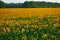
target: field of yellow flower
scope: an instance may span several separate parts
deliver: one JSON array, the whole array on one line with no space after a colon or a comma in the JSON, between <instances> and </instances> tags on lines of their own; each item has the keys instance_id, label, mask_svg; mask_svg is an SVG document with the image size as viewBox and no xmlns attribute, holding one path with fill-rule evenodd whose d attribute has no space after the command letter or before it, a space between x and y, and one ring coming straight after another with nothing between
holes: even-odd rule
<instances>
[{"instance_id":1,"label":"field of yellow flower","mask_svg":"<svg viewBox=\"0 0 60 40\"><path fill-rule=\"evenodd\" d=\"M0 40L60 40L60 8L1 8L0 11Z\"/></svg>"}]
</instances>

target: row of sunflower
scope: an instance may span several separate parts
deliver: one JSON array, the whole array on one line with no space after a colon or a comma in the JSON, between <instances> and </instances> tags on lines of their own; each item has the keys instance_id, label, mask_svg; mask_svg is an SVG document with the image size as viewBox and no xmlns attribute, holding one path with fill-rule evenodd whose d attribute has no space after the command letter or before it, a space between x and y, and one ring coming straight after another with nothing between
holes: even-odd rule
<instances>
[{"instance_id":1,"label":"row of sunflower","mask_svg":"<svg viewBox=\"0 0 60 40\"><path fill-rule=\"evenodd\" d=\"M0 20L0 40L60 40L60 18L55 16L51 16L47 17L46 16L39 18L41 17L31 16L33 17L20 18L12 18L8 20L7 19L3 20Z\"/></svg>"}]
</instances>

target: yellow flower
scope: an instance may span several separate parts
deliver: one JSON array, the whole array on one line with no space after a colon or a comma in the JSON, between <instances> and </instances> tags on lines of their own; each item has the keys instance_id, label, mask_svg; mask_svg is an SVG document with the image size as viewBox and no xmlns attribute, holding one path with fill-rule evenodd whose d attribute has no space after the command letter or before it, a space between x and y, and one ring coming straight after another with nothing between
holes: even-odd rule
<instances>
[{"instance_id":1,"label":"yellow flower","mask_svg":"<svg viewBox=\"0 0 60 40\"><path fill-rule=\"evenodd\" d=\"M10 28L6 28L8 32L10 32Z\"/></svg>"},{"instance_id":2,"label":"yellow flower","mask_svg":"<svg viewBox=\"0 0 60 40\"><path fill-rule=\"evenodd\" d=\"M22 37L22 40L26 40L27 38L26 37Z\"/></svg>"},{"instance_id":3,"label":"yellow flower","mask_svg":"<svg viewBox=\"0 0 60 40\"><path fill-rule=\"evenodd\" d=\"M19 32L21 30L18 28L17 27L16 32Z\"/></svg>"},{"instance_id":4,"label":"yellow flower","mask_svg":"<svg viewBox=\"0 0 60 40\"><path fill-rule=\"evenodd\" d=\"M18 37L15 37L15 40L18 40Z\"/></svg>"},{"instance_id":5,"label":"yellow flower","mask_svg":"<svg viewBox=\"0 0 60 40\"><path fill-rule=\"evenodd\" d=\"M25 30L26 29L22 28L22 32L25 32Z\"/></svg>"},{"instance_id":6,"label":"yellow flower","mask_svg":"<svg viewBox=\"0 0 60 40\"><path fill-rule=\"evenodd\" d=\"M41 28L43 27L39 27L39 30L43 29Z\"/></svg>"},{"instance_id":7,"label":"yellow flower","mask_svg":"<svg viewBox=\"0 0 60 40\"><path fill-rule=\"evenodd\" d=\"M25 23L28 24L31 22L28 20L27 19Z\"/></svg>"},{"instance_id":8,"label":"yellow flower","mask_svg":"<svg viewBox=\"0 0 60 40\"><path fill-rule=\"evenodd\" d=\"M53 35L49 36L52 38L57 38Z\"/></svg>"},{"instance_id":9,"label":"yellow flower","mask_svg":"<svg viewBox=\"0 0 60 40\"><path fill-rule=\"evenodd\" d=\"M29 25L27 24L26 28L29 28Z\"/></svg>"},{"instance_id":10,"label":"yellow flower","mask_svg":"<svg viewBox=\"0 0 60 40\"><path fill-rule=\"evenodd\" d=\"M58 30L59 35L60 34L60 30Z\"/></svg>"},{"instance_id":11,"label":"yellow flower","mask_svg":"<svg viewBox=\"0 0 60 40\"><path fill-rule=\"evenodd\" d=\"M52 38L55 38L55 36L52 36Z\"/></svg>"},{"instance_id":12,"label":"yellow flower","mask_svg":"<svg viewBox=\"0 0 60 40\"><path fill-rule=\"evenodd\" d=\"M6 25L8 26L9 25L9 21L6 21Z\"/></svg>"},{"instance_id":13,"label":"yellow flower","mask_svg":"<svg viewBox=\"0 0 60 40\"><path fill-rule=\"evenodd\" d=\"M35 25L30 26L35 29L38 28L38 27L39 26Z\"/></svg>"},{"instance_id":14,"label":"yellow flower","mask_svg":"<svg viewBox=\"0 0 60 40\"><path fill-rule=\"evenodd\" d=\"M59 25L59 23L55 23L53 27L54 28L58 27Z\"/></svg>"},{"instance_id":15,"label":"yellow flower","mask_svg":"<svg viewBox=\"0 0 60 40\"><path fill-rule=\"evenodd\" d=\"M38 40L36 38L32 38L32 40Z\"/></svg>"},{"instance_id":16,"label":"yellow flower","mask_svg":"<svg viewBox=\"0 0 60 40\"><path fill-rule=\"evenodd\" d=\"M6 32L6 28L3 28L4 32L5 34Z\"/></svg>"},{"instance_id":17,"label":"yellow flower","mask_svg":"<svg viewBox=\"0 0 60 40\"><path fill-rule=\"evenodd\" d=\"M13 30L11 31L15 33L17 31Z\"/></svg>"},{"instance_id":18,"label":"yellow flower","mask_svg":"<svg viewBox=\"0 0 60 40\"><path fill-rule=\"evenodd\" d=\"M48 34L43 34L42 36L43 38L47 38Z\"/></svg>"},{"instance_id":19,"label":"yellow flower","mask_svg":"<svg viewBox=\"0 0 60 40\"><path fill-rule=\"evenodd\" d=\"M47 24L43 26L46 27L44 28L48 27L48 24Z\"/></svg>"},{"instance_id":20,"label":"yellow flower","mask_svg":"<svg viewBox=\"0 0 60 40\"><path fill-rule=\"evenodd\" d=\"M29 30L26 30L26 32L29 32Z\"/></svg>"}]
</instances>

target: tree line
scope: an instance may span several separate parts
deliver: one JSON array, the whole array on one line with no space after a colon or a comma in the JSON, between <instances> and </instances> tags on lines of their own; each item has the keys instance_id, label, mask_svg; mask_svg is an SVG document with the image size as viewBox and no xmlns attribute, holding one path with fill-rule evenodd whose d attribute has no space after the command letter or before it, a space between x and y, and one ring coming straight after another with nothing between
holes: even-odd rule
<instances>
[{"instance_id":1,"label":"tree line","mask_svg":"<svg viewBox=\"0 0 60 40\"><path fill-rule=\"evenodd\" d=\"M39 2L31 1L27 2L29 1L25 1L24 3L5 3L2 1L0 1L0 8L60 8L60 3L56 3L48 2L43 2L45 1Z\"/></svg>"}]
</instances>

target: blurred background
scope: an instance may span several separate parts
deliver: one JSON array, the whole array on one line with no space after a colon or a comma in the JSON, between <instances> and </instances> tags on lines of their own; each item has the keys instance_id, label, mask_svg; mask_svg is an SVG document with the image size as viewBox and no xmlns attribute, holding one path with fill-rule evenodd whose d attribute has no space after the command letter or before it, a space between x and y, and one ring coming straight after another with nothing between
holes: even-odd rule
<instances>
[{"instance_id":1,"label":"blurred background","mask_svg":"<svg viewBox=\"0 0 60 40\"><path fill-rule=\"evenodd\" d=\"M60 0L0 0L0 8L60 8Z\"/></svg>"}]
</instances>

